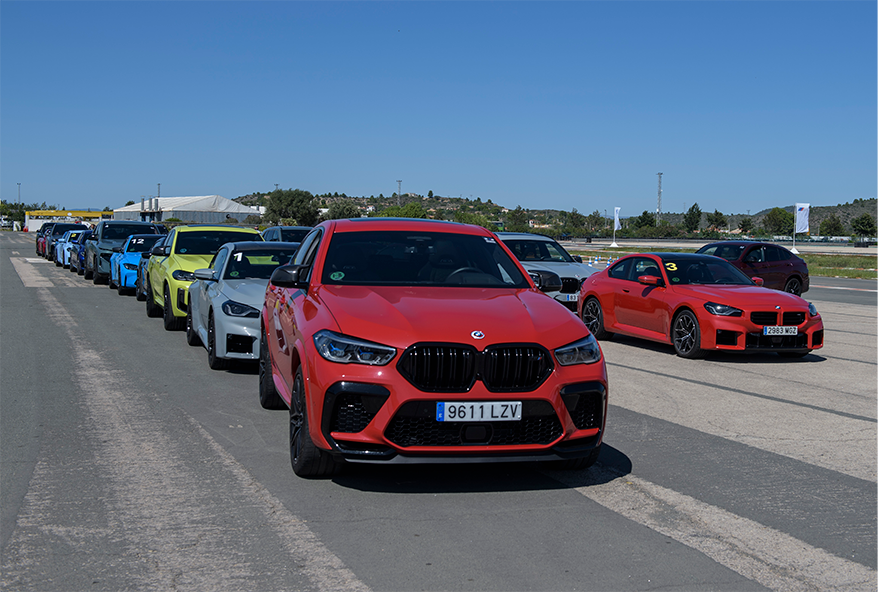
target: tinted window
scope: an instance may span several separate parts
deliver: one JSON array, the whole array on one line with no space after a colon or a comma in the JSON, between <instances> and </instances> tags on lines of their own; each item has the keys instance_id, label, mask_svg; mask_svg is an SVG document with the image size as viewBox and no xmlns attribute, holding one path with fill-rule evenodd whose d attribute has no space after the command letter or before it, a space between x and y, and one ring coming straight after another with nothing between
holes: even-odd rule
<instances>
[{"instance_id":1,"label":"tinted window","mask_svg":"<svg viewBox=\"0 0 878 592\"><path fill-rule=\"evenodd\" d=\"M68 231L74 229L85 229L85 227L81 225L73 224L55 224L52 230L52 236L55 237L60 236L64 234Z\"/></svg>"},{"instance_id":2,"label":"tinted window","mask_svg":"<svg viewBox=\"0 0 878 592\"><path fill-rule=\"evenodd\" d=\"M751 285L754 283L736 268L724 260L718 259L664 259L663 264L671 285L714 284L743 285Z\"/></svg>"},{"instance_id":3,"label":"tinted window","mask_svg":"<svg viewBox=\"0 0 878 592\"><path fill-rule=\"evenodd\" d=\"M124 239L134 234L158 234L155 228L151 226L137 225L113 224L113 225L105 225L101 233L101 238L113 240Z\"/></svg>"},{"instance_id":4,"label":"tinted window","mask_svg":"<svg viewBox=\"0 0 878 592\"><path fill-rule=\"evenodd\" d=\"M747 262L754 263L763 262L764 258L763 249L760 247L756 247L746 254L744 261Z\"/></svg>"},{"instance_id":5,"label":"tinted window","mask_svg":"<svg viewBox=\"0 0 878 592\"><path fill-rule=\"evenodd\" d=\"M765 261L770 262L776 262L781 260L780 249L774 246L764 246L765 257Z\"/></svg>"},{"instance_id":6,"label":"tinted window","mask_svg":"<svg viewBox=\"0 0 878 592\"><path fill-rule=\"evenodd\" d=\"M699 254L713 255L730 261L735 261L740 257L741 253L745 247L742 245L711 245L700 248L697 252Z\"/></svg>"},{"instance_id":7,"label":"tinted window","mask_svg":"<svg viewBox=\"0 0 878 592\"><path fill-rule=\"evenodd\" d=\"M159 235L154 237L133 237L130 239L126 248L126 252L143 252L151 250L160 239Z\"/></svg>"},{"instance_id":8,"label":"tinted window","mask_svg":"<svg viewBox=\"0 0 878 592\"><path fill-rule=\"evenodd\" d=\"M515 263L493 237L448 233L391 231L345 232L333 235L324 262L322 282L326 284L455 286L528 288L530 285Z\"/></svg>"},{"instance_id":9,"label":"tinted window","mask_svg":"<svg viewBox=\"0 0 878 592\"><path fill-rule=\"evenodd\" d=\"M544 261L567 262L573 262L572 257L558 244L553 241L518 239L503 240L519 261Z\"/></svg>"},{"instance_id":10,"label":"tinted window","mask_svg":"<svg viewBox=\"0 0 878 592\"><path fill-rule=\"evenodd\" d=\"M628 274L630 267L632 259L625 259L618 262L612 267L608 273L609 276L616 279L628 279Z\"/></svg>"},{"instance_id":11,"label":"tinted window","mask_svg":"<svg viewBox=\"0 0 878 592\"><path fill-rule=\"evenodd\" d=\"M645 275L656 276L661 278L662 276L657 264L653 259L640 257L633 260L633 266L634 272L632 278L633 280Z\"/></svg>"},{"instance_id":12,"label":"tinted window","mask_svg":"<svg viewBox=\"0 0 878 592\"><path fill-rule=\"evenodd\" d=\"M269 279L272 273L278 266L288 264L295 253L296 248L278 249L273 249L239 251L232 254L225 271L224 279Z\"/></svg>"},{"instance_id":13,"label":"tinted window","mask_svg":"<svg viewBox=\"0 0 878 592\"><path fill-rule=\"evenodd\" d=\"M281 237L280 240L287 242L300 242L308 233L311 229L282 229L280 232Z\"/></svg>"},{"instance_id":14,"label":"tinted window","mask_svg":"<svg viewBox=\"0 0 878 592\"><path fill-rule=\"evenodd\" d=\"M222 245L228 242L232 242L262 240L257 233L211 230L197 230L178 233L174 249L175 254L198 255L214 255Z\"/></svg>"}]
</instances>

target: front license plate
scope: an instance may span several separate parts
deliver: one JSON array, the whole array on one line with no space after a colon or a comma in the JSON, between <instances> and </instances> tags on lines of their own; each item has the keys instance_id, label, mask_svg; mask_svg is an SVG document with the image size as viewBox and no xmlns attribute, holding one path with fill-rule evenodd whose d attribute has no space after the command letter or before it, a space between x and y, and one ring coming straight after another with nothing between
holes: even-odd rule
<instances>
[{"instance_id":1,"label":"front license plate","mask_svg":"<svg viewBox=\"0 0 878 592\"><path fill-rule=\"evenodd\" d=\"M506 402L437 402L436 413L436 420L440 422L461 421L521 421L522 404L520 401Z\"/></svg>"},{"instance_id":2,"label":"front license plate","mask_svg":"<svg viewBox=\"0 0 878 592\"><path fill-rule=\"evenodd\" d=\"M560 300L568 302L577 302L578 300L579 295L578 293L574 293L572 294L561 294L559 297Z\"/></svg>"},{"instance_id":3,"label":"front license plate","mask_svg":"<svg viewBox=\"0 0 878 592\"><path fill-rule=\"evenodd\" d=\"M765 326L763 329L763 335L769 336L770 335L777 335L781 336L786 335L798 335L798 330L796 326Z\"/></svg>"}]
</instances>

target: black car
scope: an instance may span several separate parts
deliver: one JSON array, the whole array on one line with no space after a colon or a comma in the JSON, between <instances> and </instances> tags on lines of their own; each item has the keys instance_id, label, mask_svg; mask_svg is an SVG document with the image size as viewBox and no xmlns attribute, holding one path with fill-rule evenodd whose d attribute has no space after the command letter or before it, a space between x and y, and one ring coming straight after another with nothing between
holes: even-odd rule
<instances>
[{"instance_id":1,"label":"black car","mask_svg":"<svg viewBox=\"0 0 878 592\"><path fill-rule=\"evenodd\" d=\"M262 233L263 241L297 242L300 242L310 231L313 227L301 226L276 226L265 229Z\"/></svg>"},{"instance_id":2,"label":"black car","mask_svg":"<svg viewBox=\"0 0 878 592\"><path fill-rule=\"evenodd\" d=\"M107 280L110 274L110 259L113 253L113 248L122 245L131 234L166 234L166 230L163 225L146 222L132 221L117 221L105 220L98 223L92 235L87 239L85 252L84 275L85 279L91 279L97 284Z\"/></svg>"},{"instance_id":3,"label":"black car","mask_svg":"<svg viewBox=\"0 0 878 592\"><path fill-rule=\"evenodd\" d=\"M55 255L54 250L55 244L67 231L74 230L87 230L90 228L84 224L74 223L55 223L45 235L45 241L44 254L47 259L53 260Z\"/></svg>"}]
</instances>

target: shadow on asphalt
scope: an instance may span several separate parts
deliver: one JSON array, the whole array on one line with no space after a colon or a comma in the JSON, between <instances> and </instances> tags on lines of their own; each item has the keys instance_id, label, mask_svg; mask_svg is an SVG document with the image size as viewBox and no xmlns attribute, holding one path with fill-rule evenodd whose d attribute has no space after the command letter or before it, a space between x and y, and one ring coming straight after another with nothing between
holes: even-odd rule
<instances>
[{"instance_id":1,"label":"shadow on asphalt","mask_svg":"<svg viewBox=\"0 0 878 592\"><path fill-rule=\"evenodd\" d=\"M632 467L630 459L622 452L603 443L598 463L591 468L571 471L557 471L547 463L491 463L435 465L402 465L346 464L342 473L332 479L336 484L353 490L381 493L468 493L556 490L582 486L599 485L631 472ZM553 479L550 474L562 474L566 483Z\"/></svg>"}]
</instances>

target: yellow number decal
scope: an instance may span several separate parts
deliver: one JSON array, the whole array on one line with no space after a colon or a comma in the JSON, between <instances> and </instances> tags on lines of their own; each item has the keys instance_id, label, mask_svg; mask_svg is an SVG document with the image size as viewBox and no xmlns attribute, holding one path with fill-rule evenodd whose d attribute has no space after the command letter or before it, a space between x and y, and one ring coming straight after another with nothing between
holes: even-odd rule
<instances>
[{"instance_id":1,"label":"yellow number decal","mask_svg":"<svg viewBox=\"0 0 878 592\"><path fill-rule=\"evenodd\" d=\"M665 262L665 266L668 271L677 271L677 267L675 263L671 262L667 262L666 264Z\"/></svg>"}]
</instances>

